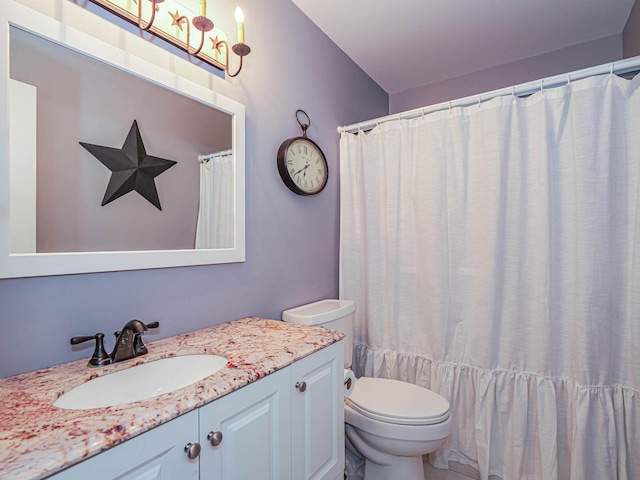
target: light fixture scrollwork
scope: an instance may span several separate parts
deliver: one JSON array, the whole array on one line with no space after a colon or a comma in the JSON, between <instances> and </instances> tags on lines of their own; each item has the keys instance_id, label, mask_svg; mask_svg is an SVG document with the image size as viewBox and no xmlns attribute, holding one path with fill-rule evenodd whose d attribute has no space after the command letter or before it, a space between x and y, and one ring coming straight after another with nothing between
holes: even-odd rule
<instances>
[{"instance_id":1,"label":"light fixture scrollwork","mask_svg":"<svg viewBox=\"0 0 640 480\"><path fill-rule=\"evenodd\" d=\"M94 3L114 14L138 26L142 31L150 33L176 46L188 54L226 72L229 77L236 77L240 72L243 65L243 57L249 54L251 50L249 46L244 43L244 18L241 8L236 8L235 14L237 29L237 42L230 47L226 34L216 29L214 32L214 22L206 15L207 5L206 0L199 0L199 12L189 12L185 14L185 7L175 0L91 0ZM239 58L239 64L235 72L231 72L229 62L230 50ZM201 33L197 46L191 44L192 38L192 27ZM212 33L209 37L211 44L205 47L208 32ZM142 6L148 2L151 8ZM137 5L132 7L132 1ZM188 18L192 13L192 20Z\"/></svg>"}]
</instances>

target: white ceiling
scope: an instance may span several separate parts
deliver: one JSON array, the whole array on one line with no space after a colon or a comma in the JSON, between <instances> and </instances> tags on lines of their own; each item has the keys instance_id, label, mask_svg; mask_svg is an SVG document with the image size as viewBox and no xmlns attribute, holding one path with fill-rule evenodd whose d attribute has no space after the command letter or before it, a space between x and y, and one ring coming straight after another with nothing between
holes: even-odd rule
<instances>
[{"instance_id":1,"label":"white ceiling","mask_svg":"<svg viewBox=\"0 0 640 480\"><path fill-rule=\"evenodd\" d=\"M593 40L621 33L635 0L292 0L295 4L355 62L389 94L437 82Z\"/></svg>"}]
</instances>

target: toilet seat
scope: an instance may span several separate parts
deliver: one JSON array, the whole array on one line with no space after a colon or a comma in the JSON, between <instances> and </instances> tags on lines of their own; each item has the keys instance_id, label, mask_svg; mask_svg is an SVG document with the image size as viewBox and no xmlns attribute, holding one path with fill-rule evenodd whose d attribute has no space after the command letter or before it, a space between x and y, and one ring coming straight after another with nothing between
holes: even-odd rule
<instances>
[{"instance_id":1,"label":"toilet seat","mask_svg":"<svg viewBox=\"0 0 640 480\"><path fill-rule=\"evenodd\" d=\"M356 381L351 397L345 398L345 403L355 411L368 418L382 422L399 425L433 425L443 422L449 418L450 412L450 404L445 398L430 390L410 383L389 379L362 377Z\"/></svg>"}]
</instances>

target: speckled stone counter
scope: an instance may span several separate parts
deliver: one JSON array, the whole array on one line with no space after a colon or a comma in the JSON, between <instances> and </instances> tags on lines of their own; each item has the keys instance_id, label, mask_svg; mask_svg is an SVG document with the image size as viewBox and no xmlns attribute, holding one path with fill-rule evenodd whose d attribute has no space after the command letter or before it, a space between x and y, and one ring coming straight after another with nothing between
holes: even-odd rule
<instances>
[{"instance_id":1,"label":"speckled stone counter","mask_svg":"<svg viewBox=\"0 0 640 480\"><path fill-rule=\"evenodd\" d=\"M0 479L5 480L43 478L107 449L240 388L290 364L341 339L343 334L320 328L291 324L279 321L251 317L146 344L149 350L147 355L100 368L87 368L87 359L0 379ZM53 406L53 402L66 391L95 377L158 359L187 354L214 354L226 357L228 361L225 367L205 379L181 389L146 400L120 406L85 410L65 410Z\"/></svg>"}]
</instances>

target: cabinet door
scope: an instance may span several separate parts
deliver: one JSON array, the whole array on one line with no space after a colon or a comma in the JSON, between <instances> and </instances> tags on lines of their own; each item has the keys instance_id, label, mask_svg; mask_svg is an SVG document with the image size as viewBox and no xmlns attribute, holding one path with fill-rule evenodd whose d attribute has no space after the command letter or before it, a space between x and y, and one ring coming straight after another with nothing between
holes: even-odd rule
<instances>
[{"instance_id":1,"label":"cabinet door","mask_svg":"<svg viewBox=\"0 0 640 480\"><path fill-rule=\"evenodd\" d=\"M200 408L200 442L202 446L200 462L202 480L291 480L290 458L291 446L289 413L290 409L289 367L274 373L231 394ZM210 433L222 434L220 443L214 446L207 438Z\"/></svg>"},{"instance_id":2,"label":"cabinet door","mask_svg":"<svg viewBox=\"0 0 640 480\"><path fill-rule=\"evenodd\" d=\"M55 480L113 480L157 480L164 479L197 480L199 476L199 459L189 460L184 450L186 444L198 442L198 411L192 411L150 431L133 438L121 444L50 477Z\"/></svg>"},{"instance_id":3,"label":"cabinet door","mask_svg":"<svg viewBox=\"0 0 640 480\"><path fill-rule=\"evenodd\" d=\"M291 368L292 410L291 420L292 424L292 477L297 480L341 478L344 467L344 400L343 381L344 377L343 364L344 348L342 340L292 364Z\"/></svg>"}]
</instances>

